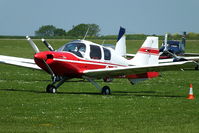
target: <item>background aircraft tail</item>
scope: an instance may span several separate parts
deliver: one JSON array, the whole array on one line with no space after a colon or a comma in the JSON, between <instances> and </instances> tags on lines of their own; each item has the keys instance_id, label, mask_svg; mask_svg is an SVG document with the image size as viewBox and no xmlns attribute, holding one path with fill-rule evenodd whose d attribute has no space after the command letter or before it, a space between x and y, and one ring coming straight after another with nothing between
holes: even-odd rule
<instances>
[{"instance_id":1,"label":"background aircraft tail","mask_svg":"<svg viewBox=\"0 0 199 133\"><path fill-rule=\"evenodd\" d=\"M147 37L143 44L136 54L134 58L130 60L129 61L131 65L151 65L158 64L159 53L158 44L158 37Z\"/></svg>"},{"instance_id":2,"label":"background aircraft tail","mask_svg":"<svg viewBox=\"0 0 199 133\"><path fill-rule=\"evenodd\" d=\"M125 28L121 27L120 28L117 41L115 48L116 53L120 55L121 56L125 56L126 54L126 39L125 32Z\"/></svg>"}]
</instances>

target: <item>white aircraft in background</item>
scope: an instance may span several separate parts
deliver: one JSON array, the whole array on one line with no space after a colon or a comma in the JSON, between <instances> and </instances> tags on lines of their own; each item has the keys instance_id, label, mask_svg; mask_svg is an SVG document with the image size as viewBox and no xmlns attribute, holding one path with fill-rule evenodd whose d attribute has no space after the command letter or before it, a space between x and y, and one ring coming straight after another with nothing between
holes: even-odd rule
<instances>
[{"instance_id":1,"label":"white aircraft in background","mask_svg":"<svg viewBox=\"0 0 199 133\"><path fill-rule=\"evenodd\" d=\"M0 63L4 63L13 65L35 69L39 70L43 70L52 76L52 83L46 87L46 92L51 93L55 93L57 90L66 80L74 78L82 78L87 80L92 83L95 87L99 89L101 93L107 95L111 94L111 89L107 86L101 87L94 81L95 79L112 78L126 78L132 83L145 79L156 77L158 76L158 72L162 71L179 70L186 68L192 68L197 64L192 61L171 62L169 63L159 64L159 56L158 41L158 37L153 37L151 36L146 38L145 42L143 44L136 54L134 58L129 60L123 57L123 52L117 50L121 48L120 43L120 39L124 39L122 36L116 44L116 50L114 50L92 42L84 40L76 40L68 43L64 45L57 50L54 50L43 38L42 40L47 47L48 47L49 51L40 52L35 43L28 36L27 39L28 41L33 48L35 52L34 59L30 59L15 57L0 55Z\"/></svg>"}]
</instances>

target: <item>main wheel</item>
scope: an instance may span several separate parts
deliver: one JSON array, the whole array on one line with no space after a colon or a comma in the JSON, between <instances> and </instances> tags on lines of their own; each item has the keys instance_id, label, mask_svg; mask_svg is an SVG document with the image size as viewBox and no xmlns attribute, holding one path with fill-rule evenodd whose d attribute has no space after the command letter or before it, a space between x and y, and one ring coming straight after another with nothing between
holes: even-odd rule
<instances>
[{"instance_id":1,"label":"main wheel","mask_svg":"<svg viewBox=\"0 0 199 133\"><path fill-rule=\"evenodd\" d=\"M111 93L111 91L109 87L108 86L104 86L102 89L102 92L100 92L104 95L110 95Z\"/></svg>"},{"instance_id":2,"label":"main wheel","mask_svg":"<svg viewBox=\"0 0 199 133\"><path fill-rule=\"evenodd\" d=\"M46 89L46 92L49 93L56 93L56 89L54 85L49 84Z\"/></svg>"}]
</instances>

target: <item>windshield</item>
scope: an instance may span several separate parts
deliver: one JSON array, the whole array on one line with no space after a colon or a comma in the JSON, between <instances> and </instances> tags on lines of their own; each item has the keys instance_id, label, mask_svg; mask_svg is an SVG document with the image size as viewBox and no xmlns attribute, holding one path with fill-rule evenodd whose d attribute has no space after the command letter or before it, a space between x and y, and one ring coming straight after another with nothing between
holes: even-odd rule
<instances>
[{"instance_id":1,"label":"windshield","mask_svg":"<svg viewBox=\"0 0 199 133\"><path fill-rule=\"evenodd\" d=\"M82 43L71 43L67 44L57 50L59 51L63 51L70 52L80 57L84 57L86 49L86 45Z\"/></svg>"}]
</instances>

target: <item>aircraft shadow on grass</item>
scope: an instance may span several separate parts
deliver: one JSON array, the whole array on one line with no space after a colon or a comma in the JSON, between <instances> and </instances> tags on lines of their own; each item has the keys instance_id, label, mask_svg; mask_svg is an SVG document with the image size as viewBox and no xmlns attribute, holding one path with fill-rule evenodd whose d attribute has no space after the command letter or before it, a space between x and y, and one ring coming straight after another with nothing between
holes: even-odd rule
<instances>
[{"instance_id":1,"label":"aircraft shadow on grass","mask_svg":"<svg viewBox=\"0 0 199 133\"><path fill-rule=\"evenodd\" d=\"M173 98L171 97L175 98L179 97L183 97L185 96L175 95L171 95L159 92L159 93L155 91L114 91L114 93L118 93L115 95L120 96L131 96L129 95L140 97L164 97Z\"/></svg>"},{"instance_id":2,"label":"aircraft shadow on grass","mask_svg":"<svg viewBox=\"0 0 199 133\"><path fill-rule=\"evenodd\" d=\"M25 82L51 82L51 80L49 80L41 79L43 80L39 79L30 80L24 79L3 79L1 78L0 80L11 81L16 81L20 82L18 81ZM74 82L86 82L91 83L88 81L83 79L79 79L77 80L69 80L65 81L66 83L69 82L73 83ZM101 82L105 82L103 81L98 80L99 81L95 81L100 83Z\"/></svg>"},{"instance_id":3,"label":"aircraft shadow on grass","mask_svg":"<svg viewBox=\"0 0 199 133\"><path fill-rule=\"evenodd\" d=\"M153 97L172 98L183 97L185 96L175 95L171 95L155 92L157 91L113 91L111 96L126 96L130 97L128 96L143 97ZM75 95L101 95L100 93L96 92L58 92L54 95L72 95L70 94ZM11 89L0 89L0 91L4 91L17 92L25 92L46 94L46 92L44 91L33 90ZM53 95L52 93L51 95Z\"/></svg>"},{"instance_id":4,"label":"aircraft shadow on grass","mask_svg":"<svg viewBox=\"0 0 199 133\"><path fill-rule=\"evenodd\" d=\"M17 92L24 92L37 93L46 93L44 92L35 90L31 90L17 89L0 89L0 91L4 91Z\"/></svg>"}]
</instances>

